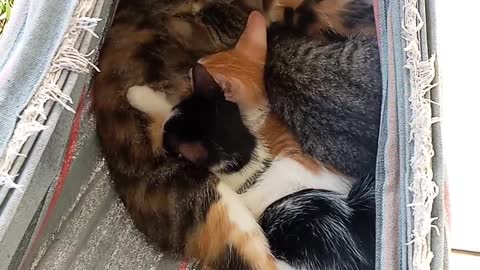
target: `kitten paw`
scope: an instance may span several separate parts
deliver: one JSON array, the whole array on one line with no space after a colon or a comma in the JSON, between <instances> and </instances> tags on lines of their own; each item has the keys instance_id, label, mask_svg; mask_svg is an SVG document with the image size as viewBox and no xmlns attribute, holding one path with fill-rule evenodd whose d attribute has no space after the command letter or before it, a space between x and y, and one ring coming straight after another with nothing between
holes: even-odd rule
<instances>
[{"instance_id":1,"label":"kitten paw","mask_svg":"<svg viewBox=\"0 0 480 270\"><path fill-rule=\"evenodd\" d=\"M150 115L159 114L168 114L172 107L172 106L167 100L165 92L155 91L151 88L147 86L133 86L129 88L126 96L129 103L132 107L140 111Z\"/></svg>"}]
</instances>

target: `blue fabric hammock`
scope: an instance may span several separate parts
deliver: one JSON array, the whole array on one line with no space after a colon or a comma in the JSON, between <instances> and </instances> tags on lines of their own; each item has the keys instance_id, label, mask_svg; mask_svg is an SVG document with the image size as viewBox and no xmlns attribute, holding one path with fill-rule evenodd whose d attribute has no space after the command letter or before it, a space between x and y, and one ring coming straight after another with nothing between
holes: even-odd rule
<instances>
[{"instance_id":1,"label":"blue fabric hammock","mask_svg":"<svg viewBox=\"0 0 480 270\"><path fill-rule=\"evenodd\" d=\"M163 269L187 269L188 265L160 254L144 243L142 236L134 228L108 183L108 173L97 149L92 118L88 111L90 105L87 93L90 77L98 51L117 4L115 0L16 0L12 17L0 41L0 269L29 268L33 266L42 269L98 268L149 269L153 267ZM448 259L445 174L442 158L438 103L439 99L435 58L435 0L374 0L383 78L383 101L377 167L377 269L448 269Z\"/></svg>"}]
</instances>

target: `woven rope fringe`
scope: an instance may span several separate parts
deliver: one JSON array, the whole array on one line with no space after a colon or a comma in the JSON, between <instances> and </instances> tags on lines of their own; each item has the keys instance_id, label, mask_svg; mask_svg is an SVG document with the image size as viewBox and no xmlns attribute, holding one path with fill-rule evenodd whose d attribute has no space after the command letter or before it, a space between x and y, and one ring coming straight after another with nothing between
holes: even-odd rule
<instances>
[{"instance_id":1,"label":"woven rope fringe","mask_svg":"<svg viewBox=\"0 0 480 270\"><path fill-rule=\"evenodd\" d=\"M19 120L15 127L13 134L9 142L4 156L0 163L0 185L9 188L17 188L22 190L22 186L14 182L17 175L12 175L9 173L14 163L18 156L27 156L20 153L23 146L28 138L47 128L49 128L38 121L47 119L45 108L45 104L50 100L58 103L70 112L75 113L71 106L73 102L69 95L65 94L59 86L58 82L62 72L67 71L84 74L88 73L92 67L98 71L98 69L89 59L94 52L84 54L79 52L75 47L75 43L83 32L86 32L97 38L99 37L94 33L94 28L101 19L87 17L90 11L94 9L95 0L80 0L73 15L72 21L62 43L59 48L48 71L46 76L38 90L34 94L24 110L19 116Z\"/></svg>"},{"instance_id":2,"label":"woven rope fringe","mask_svg":"<svg viewBox=\"0 0 480 270\"><path fill-rule=\"evenodd\" d=\"M438 188L433 180L432 159L434 154L432 140L432 134L431 125L439 120L432 118L431 103L425 96L436 84L432 84L435 74L435 55L428 60L422 61L419 37L419 32L424 25L423 21L417 7L418 0L405 0L404 12L403 33L406 44L405 48L407 59L405 67L409 70L411 90L411 94L409 100L410 107L412 114L410 125L411 129L410 140L413 144L413 156L411 157L410 164L413 178L411 183L408 188L411 193L412 202L407 206L412 209L413 215L413 222L409 245L413 245L413 252L412 263L413 269L423 270L430 269L430 264L434 255L431 250L428 240L428 236L433 228L437 228L432 223L436 218L431 217L433 202L434 198L438 195Z\"/></svg>"}]
</instances>

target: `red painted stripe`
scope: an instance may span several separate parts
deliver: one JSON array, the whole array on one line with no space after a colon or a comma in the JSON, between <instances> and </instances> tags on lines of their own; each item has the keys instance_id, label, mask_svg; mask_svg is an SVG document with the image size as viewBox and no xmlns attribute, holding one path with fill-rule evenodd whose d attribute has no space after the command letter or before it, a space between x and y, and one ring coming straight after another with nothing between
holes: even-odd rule
<instances>
[{"instance_id":1,"label":"red painted stripe","mask_svg":"<svg viewBox=\"0 0 480 270\"><path fill-rule=\"evenodd\" d=\"M84 95L82 95L79 101L72 125L67 145L67 149L64 156L64 159L52 198L49 204L44 217L43 216L42 222L36 234L31 246L35 252L36 251L38 242L43 234L47 226L49 220L54 210L60 196L63 190L64 185L70 170L73 160L73 156L75 152L76 148L83 110L84 110Z\"/></svg>"}]
</instances>

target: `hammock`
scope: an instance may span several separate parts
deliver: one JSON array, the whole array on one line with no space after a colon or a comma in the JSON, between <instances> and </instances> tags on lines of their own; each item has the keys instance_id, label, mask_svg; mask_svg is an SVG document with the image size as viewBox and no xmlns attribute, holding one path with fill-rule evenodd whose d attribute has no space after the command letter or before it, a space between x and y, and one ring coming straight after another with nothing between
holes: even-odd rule
<instances>
[{"instance_id":1,"label":"hammock","mask_svg":"<svg viewBox=\"0 0 480 270\"><path fill-rule=\"evenodd\" d=\"M121 204L111 189L108 173L98 151L88 93L91 74L104 36L116 7L117 0L16 0L12 17L0 41L0 269L34 268L43 269L189 269L188 264L163 255L145 243L142 235L136 231ZM419 0L374 0L383 78L383 101L377 167L377 269L448 269L447 223L447 193L442 155L439 118L437 78L435 56L435 1Z\"/></svg>"}]
</instances>

